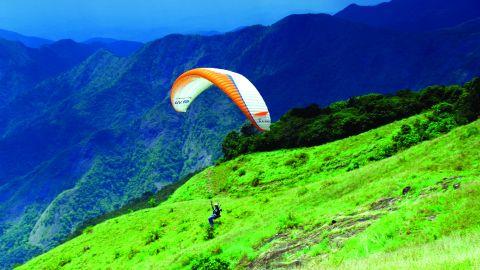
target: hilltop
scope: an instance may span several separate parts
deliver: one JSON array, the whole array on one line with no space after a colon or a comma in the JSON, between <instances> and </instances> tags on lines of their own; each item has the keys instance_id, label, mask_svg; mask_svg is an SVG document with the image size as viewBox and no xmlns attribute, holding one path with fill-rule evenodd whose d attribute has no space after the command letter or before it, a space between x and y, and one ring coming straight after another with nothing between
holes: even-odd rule
<instances>
[{"instance_id":1,"label":"hilltop","mask_svg":"<svg viewBox=\"0 0 480 270\"><path fill-rule=\"evenodd\" d=\"M336 14L336 17L377 27L399 31L414 32L422 32L451 27L480 17L480 3L475 0L459 0L454 3L449 0L393 0L373 6L361 6L352 4Z\"/></svg>"},{"instance_id":2,"label":"hilltop","mask_svg":"<svg viewBox=\"0 0 480 270\"><path fill-rule=\"evenodd\" d=\"M121 216L84 230L82 235L30 261L19 269L45 269L62 267L68 269L96 267L158 269L215 266L218 270L223 267L258 268L302 265L312 268L340 266L351 267L358 265L366 267L369 260L381 258L376 265L390 266L402 256L407 256L408 266L418 268L450 265L450 266L479 267L477 247L462 256L453 256L479 236L480 228L480 205L476 202L480 192L480 120L455 129L447 134L411 147L388 158L376 160L378 150L392 143L392 137L403 127L427 116L418 115L358 135L315 147L248 154L206 169L189 180L160 205ZM212 235L207 228L210 198L221 203L225 211ZM439 253L425 253L426 248L442 246L450 261L441 260Z\"/></svg>"}]
</instances>

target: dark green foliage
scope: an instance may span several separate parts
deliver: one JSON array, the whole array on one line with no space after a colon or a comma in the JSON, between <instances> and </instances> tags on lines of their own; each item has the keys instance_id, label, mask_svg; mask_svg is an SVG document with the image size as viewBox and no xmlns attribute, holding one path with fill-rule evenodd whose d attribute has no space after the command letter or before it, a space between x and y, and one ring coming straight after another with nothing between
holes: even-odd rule
<instances>
[{"instance_id":1,"label":"dark green foliage","mask_svg":"<svg viewBox=\"0 0 480 270\"><path fill-rule=\"evenodd\" d=\"M403 125L398 132L396 132L392 139L392 145L387 147L389 149L384 152L388 152L389 156L397 152L408 148L423 141L435 138L450 131L461 124L455 119L458 119L454 106L448 103L442 102L432 107L432 111L426 114L425 119L415 121L414 125Z\"/></svg>"},{"instance_id":2,"label":"dark green foliage","mask_svg":"<svg viewBox=\"0 0 480 270\"><path fill-rule=\"evenodd\" d=\"M480 133L480 131L475 127L470 127L468 128L467 128L466 132L463 134L461 136L462 139L466 139L471 137L474 136L478 136Z\"/></svg>"},{"instance_id":3,"label":"dark green foliage","mask_svg":"<svg viewBox=\"0 0 480 270\"><path fill-rule=\"evenodd\" d=\"M351 171L359 168L360 166L361 165L357 162L355 161L351 163L350 163L348 167L347 166L347 171Z\"/></svg>"},{"instance_id":4,"label":"dark green foliage","mask_svg":"<svg viewBox=\"0 0 480 270\"><path fill-rule=\"evenodd\" d=\"M87 227L83 230L84 235L85 234L89 234L93 232L93 226L89 226Z\"/></svg>"},{"instance_id":5,"label":"dark green foliage","mask_svg":"<svg viewBox=\"0 0 480 270\"><path fill-rule=\"evenodd\" d=\"M299 220L298 219L294 214L290 212L288 215L281 220L280 229L284 230L289 229L297 228L299 224Z\"/></svg>"},{"instance_id":6,"label":"dark green foliage","mask_svg":"<svg viewBox=\"0 0 480 270\"><path fill-rule=\"evenodd\" d=\"M259 177L255 177L252 181L251 183L252 187L257 187L260 183L260 179Z\"/></svg>"},{"instance_id":7,"label":"dark green foliage","mask_svg":"<svg viewBox=\"0 0 480 270\"><path fill-rule=\"evenodd\" d=\"M36 204L34 204L26 209L25 215L21 219L18 224L4 223L3 227L3 231L0 235L4 241L0 241L0 269L3 269L2 263L8 263L10 266L20 262L17 258L26 257L31 257L42 252L41 248L30 245L19 247L18 244L24 242L28 242L29 234L35 224L34 222L43 209ZM20 231L19 236L14 232Z\"/></svg>"},{"instance_id":8,"label":"dark green foliage","mask_svg":"<svg viewBox=\"0 0 480 270\"><path fill-rule=\"evenodd\" d=\"M154 229L156 230L149 231L146 236L145 239L145 245L147 245L154 242L160 238L160 236L164 233L158 229Z\"/></svg>"},{"instance_id":9,"label":"dark green foliage","mask_svg":"<svg viewBox=\"0 0 480 270\"><path fill-rule=\"evenodd\" d=\"M155 207L157 204L157 202L154 197L151 197L148 201L149 208L150 207Z\"/></svg>"},{"instance_id":10,"label":"dark green foliage","mask_svg":"<svg viewBox=\"0 0 480 270\"><path fill-rule=\"evenodd\" d=\"M457 120L461 123L465 123L473 121L477 119L480 115L480 78L476 78L464 86L469 90L462 93L458 101L455 106L456 106L455 110L457 111Z\"/></svg>"},{"instance_id":11,"label":"dark green foliage","mask_svg":"<svg viewBox=\"0 0 480 270\"><path fill-rule=\"evenodd\" d=\"M243 136L251 136L257 134L258 134L258 132L254 126L250 124L245 124L241 127L240 132Z\"/></svg>"},{"instance_id":12,"label":"dark green foliage","mask_svg":"<svg viewBox=\"0 0 480 270\"><path fill-rule=\"evenodd\" d=\"M58 264L59 267L62 267L66 265L71 262L71 258L61 258Z\"/></svg>"},{"instance_id":13,"label":"dark green foliage","mask_svg":"<svg viewBox=\"0 0 480 270\"><path fill-rule=\"evenodd\" d=\"M239 169L241 170L238 170L238 175L240 176L244 176L246 173L247 172L243 169Z\"/></svg>"},{"instance_id":14,"label":"dark green foliage","mask_svg":"<svg viewBox=\"0 0 480 270\"><path fill-rule=\"evenodd\" d=\"M308 158L308 155L304 153L302 153L294 155L294 157L285 161L285 165L295 168L299 167L303 165L307 162Z\"/></svg>"},{"instance_id":15,"label":"dark green foliage","mask_svg":"<svg viewBox=\"0 0 480 270\"><path fill-rule=\"evenodd\" d=\"M394 145L393 147L394 151L397 151L402 149L406 149L413 145L418 144L416 143L420 142L420 137L419 137L417 132L414 132L411 126L409 125L403 125L400 130L396 135L394 135L392 140Z\"/></svg>"},{"instance_id":16,"label":"dark green foliage","mask_svg":"<svg viewBox=\"0 0 480 270\"><path fill-rule=\"evenodd\" d=\"M204 240L210 240L214 238L214 228L209 226L207 226L205 230L205 233Z\"/></svg>"},{"instance_id":17,"label":"dark green foliage","mask_svg":"<svg viewBox=\"0 0 480 270\"><path fill-rule=\"evenodd\" d=\"M191 267L192 270L226 270L230 269L229 264L225 261L224 261L219 258L205 257L202 258L194 261Z\"/></svg>"},{"instance_id":18,"label":"dark green foliage","mask_svg":"<svg viewBox=\"0 0 480 270\"><path fill-rule=\"evenodd\" d=\"M132 250L131 248L127 255L127 257L130 261L134 256L135 258L135 255L139 253L139 250L135 249L136 248L132 248Z\"/></svg>"},{"instance_id":19,"label":"dark green foliage","mask_svg":"<svg viewBox=\"0 0 480 270\"><path fill-rule=\"evenodd\" d=\"M298 196L302 196L306 194L308 191L309 190L305 187L302 187L302 188L298 190L297 194Z\"/></svg>"},{"instance_id":20,"label":"dark green foliage","mask_svg":"<svg viewBox=\"0 0 480 270\"><path fill-rule=\"evenodd\" d=\"M447 132L459 124L465 124L478 118L480 110L480 79L475 79L463 86L436 86L428 87L418 92L414 92L407 90L398 91L395 95L388 95L372 94L351 98L346 101L336 102L325 108L312 105L302 109L292 109L271 126L271 130L260 134L245 133L245 126L240 133L236 132L229 133L224 140L222 147L225 159L231 159L242 154L260 151L267 151L285 148L293 148L317 145L354 135L406 117L414 115L426 110L434 110L429 116L428 123L418 123L414 133L411 127L404 127L395 138L397 150L405 148L429 137L434 137ZM292 158L287 165L298 166L303 162L301 158ZM383 149L379 156L389 156L391 151L396 149ZM351 164L350 169L358 168L358 164ZM379 157L372 157L373 160Z\"/></svg>"}]
</instances>

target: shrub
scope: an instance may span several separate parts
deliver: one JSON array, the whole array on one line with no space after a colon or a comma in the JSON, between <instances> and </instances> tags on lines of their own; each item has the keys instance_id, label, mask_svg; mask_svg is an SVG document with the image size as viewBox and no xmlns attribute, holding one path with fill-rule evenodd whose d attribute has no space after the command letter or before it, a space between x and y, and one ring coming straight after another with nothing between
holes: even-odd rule
<instances>
[{"instance_id":1,"label":"shrub","mask_svg":"<svg viewBox=\"0 0 480 270\"><path fill-rule=\"evenodd\" d=\"M229 264L225 261L221 260L220 258L204 257L193 261L193 263L191 267L192 270L226 270L230 269Z\"/></svg>"},{"instance_id":2,"label":"shrub","mask_svg":"<svg viewBox=\"0 0 480 270\"><path fill-rule=\"evenodd\" d=\"M455 119L454 106L448 103L443 102L433 106L433 107L431 112L426 114L425 120L417 120L413 125L413 127L409 125L403 125L395 134L392 138L392 143L387 152L390 155L399 151L406 149L423 141L435 138L450 131L460 124Z\"/></svg>"},{"instance_id":3,"label":"shrub","mask_svg":"<svg viewBox=\"0 0 480 270\"><path fill-rule=\"evenodd\" d=\"M466 139L472 137L472 136L476 136L480 134L480 130L479 132L478 128L474 127L468 127L466 130L461 136L462 139Z\"/></svg>"},{"instance_id":4,"label":"shrub","mask_svg":"<svg viewBox=\"0 0 480 270\"><path fill-rule=\"evenodd\" d=\"M130 261L135 255L139 253L139 250L132 248L133 249L129 249L131 250L129 251L127 256Z\"/></svg>"},{"instance_id":5,"label":"shrub","mask_svg":"<svg viewBox=\"0 0 480 270\"><path fill-rule=\"evenodd\" d=\"M66 265L71 262L71 258L62 257L59 262L58 265L60 267L62 267Z\"/></svg>"},{"instance_id":6,"label":"shrub","mask_svg":"<svg viewBox=\"0 0 480 270\"><path fill-rule=\"evenodd\" d=\"M145 238L145 245L147 245L153 242L154 242L159 239L162 234L162 232L160 230L156 229L148 232Z\"/></svg>"},{"instance_id":7,"label":"shrub","mask_svg":"<svg viewBox=\"0 0 480 270\"><path fill-rule=\"evenodd\" d=\"M300 196L301 196L305 195L308 191L309 190L305 187L300 188L297 192L297 195Z\"/></svg>"},{"instance_id":8,"label":"shrub","mask_svg":"<svg viewBox=\"0 0 480 270\"><path fill-rule=\"evenodd\" d=\"M204 240L210 240L214 238L214 228L209 226L207 228L206 226L206 231L205 233Z\"/></svg>"},{"instance_id":9,"label":"shrub","mask_svg":"<svg viewBox=\"0 0 480 270\"><path fill-rule=\"evenodd\" d=\"M395 151L399 151L405 149L406 149L416 144L421 141L419 134L413 130L411 126L404 124L400 129L393 137L392 139L393 143L393 148Z\"/></svg>"},{"instance_id":10,"label":"shrub","mask_svg":"<svg viewBox=\"0 0 480 270\"><path fill-rule=\"evenodd\" d=\"M257 177L256 177L252 180L251 185L253 187L257 187L260 183L260 179Z\"/></svg>"},{"instance_id":11,"label":"shrub","mask_svg":"<svg viewBox=\"0 0 480 270\"><path fill-rule=\"evenodd\" d=\"M347 171L350 171L360 168L360 166L358 162L354 161L355 162L351 162L347 168Z\"/></svg>"},{"instance_id":12,"label":"shrub","mask_svg":"<svg viewBox=\"0 0 480 270\"><path fill-rule=\"evenodd\" d=\"M148 205L151 207L155 207L157 204L157 202L155 198L153 197L151 197L148 201Z\"/></svg>"},{"instance_id":13,"label":"shrub","mask_svg":"<svg viewBox=\"0 0 480 270\"><path fill-rule=\"evenodd\" d=\"M299 224L299 222L296 216L294 216L294 214L290 212L287 216L281 219L280 229L290 229L297 228Z\"/></svg>"},{"instance_id":14,"label":"shrub","mask_svg":"<svg viewBox=\"0 0 480 270\"><path fill-rule=\"evenodd\" d=\"M246 173L247 172L243 169L239 169L241 170L238 170L238 174L240 177L245 175Z\"/></svg>"},{"instance_id":15,"label":"shrub","mask_svg":"<svg viewBox=\"0 0 480 270\"><path fill-rule=\"evenodd\" d=\"M83 233L88 234L89 234L93 232L93 227L91 226L86 227L83 231Z\"/></svg>"},{"instance_id":16,"label":"shrub","mask_svg":"<svg viewBox=\"0 0 480 270\"><path fill-rule=\"evenodd\" d=\"M294 157L285 161L285 165L293 168L297 168L305 164L308 160L308 155L305 153L298 153L300 154L295 154Z\"/></svg>"},{"instance_id":17,"label":"shrub","mask_svg":"<svg viewBox=\"0 0 480 270\"><path fill-rule=\"evenodd\" d=\"M222 248L219 246L217 247L212 250L212 254L218 255L218 254L222 253Z\"/></svg>"}]
</instances>

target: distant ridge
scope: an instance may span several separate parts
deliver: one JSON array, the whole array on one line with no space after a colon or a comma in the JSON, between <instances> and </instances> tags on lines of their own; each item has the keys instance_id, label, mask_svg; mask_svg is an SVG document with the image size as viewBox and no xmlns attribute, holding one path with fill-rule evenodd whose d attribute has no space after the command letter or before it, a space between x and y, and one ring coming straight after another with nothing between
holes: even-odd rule
<instances>
[{"instance_id":1,"label":"distant ridge","mask_svg":"<svg viewBox=\"0 0 480 270\"><path fill-rule=\"evenodd\" d=\"M379 4L375 6L360 6L356 4L352 4L335 15L336 17L373 26L401 31L418 32L434 30L442 28L451 27L470 20L480 17L480 1L476 0L459 0L455 1L449 0L392 0L392 1Z\"/></svg>"},{"instance_id":2,"label":"distant ridge","mask_svg":"<svg viewBox=\"0 0 480 270\"><path fill-rule=\"evenodd\" d=\"M7 40L20 42L24 44L25 46L33 48L38 48L44 45L46 45L52 43L53 41L47 39L36 37L27 36L11 31L0 29L0 38Z\"/></svg>"},{"instance_id":3,"label":"distant ridge","mask_svg":"<svg viewBox=\"0 0 480 270\"><path fill-rule=\"evenodd\" d=\"M144 44L140 42L123 40L119 40L110 38L106 38L96 37L97 38L92 38L85 41L82 43L97 47L105 49L118 56L128 56L130 55L142 47Z\"/></svg>"}]
</instances>

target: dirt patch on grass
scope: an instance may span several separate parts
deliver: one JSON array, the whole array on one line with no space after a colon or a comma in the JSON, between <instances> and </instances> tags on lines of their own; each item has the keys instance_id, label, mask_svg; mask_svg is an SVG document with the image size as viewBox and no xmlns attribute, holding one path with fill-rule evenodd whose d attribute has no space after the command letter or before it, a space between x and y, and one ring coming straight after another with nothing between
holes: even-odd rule
<instances>
[{"instance_id":1,"label":"dirt patch on grass","mask_svg":"<svg viewBox=\"0 0 480 270\"><path fill-rule=\"evenodd\" d=\"M259 249L267 245L269 246L267 250L259 255L255 260L243 266L252 269L290 269L301 268L307 259L306 254L298 254L303 250L313 246L323 241L327 241L332 248L337 249L343 246L344 242L348 239L362 232L376 220L388 212L395 209L394 205L397 199L393 198L383 198L374 203L375 207L372 207L368 210L351 214L346 216L338 216L330 222L307 231L302 228L298 228L280 233L266 239L255 248Z\"/></svg>"},{"instance_id":2,"label":"dirt patch on grass","mask_svg":"<svg viewBox=\"0 0 480 270\"><path fill-rule=\"evenodd\" d=\"M382 198L375 202L370 205L370 209L373 210L379 210L391 207L392 206L393 206L398 199L391 197L387 198Z\"/></svg>"},{"instance_id":3,"label":"dirt patch on grass","mask_svg":"<svg viewBox=\"0 0 480 270\"><path fill-rule=\"evenodd\" d=\"M461 183L464 177L460 176L452 176L450 177L446 177L439 181L434 185L423 189L420 193L420 195L424 197L433 192L444 190L443 191L450 189L448 188L454 188L452 189L457 190L461 188Z\"/></svg>"},{"instance_id":4,"label":"dirt patch on grass","mask_svg":"<svg viewBox=\"0 0 480 270\"><path fill-rule=\"evenodd\" d=\"M397 205L403 199L412 191L411 186L405 193L405 187L397 197L383 197L353 213L343 216L336 216L330 221L324 224L309 230L299 227L280 232L271 237L267 238L254 248L258 250L265 249L256 259L250 262L245 262L240 265L250 269L301 269L304 264L309 260L311 255L307 255L302 251L326 241L330 252L340 249L348 239L362 232L377 220L387 214L398 209ZM423 189L420 193L420 197L425 196L430 193L450 189L460 189L462 177L458 176L453 176L444 178L432 186ZM327 257L328 253L314 255ZM430 219L435 219L435 216L431 216Z\"/></svg>"}]
</instances>

